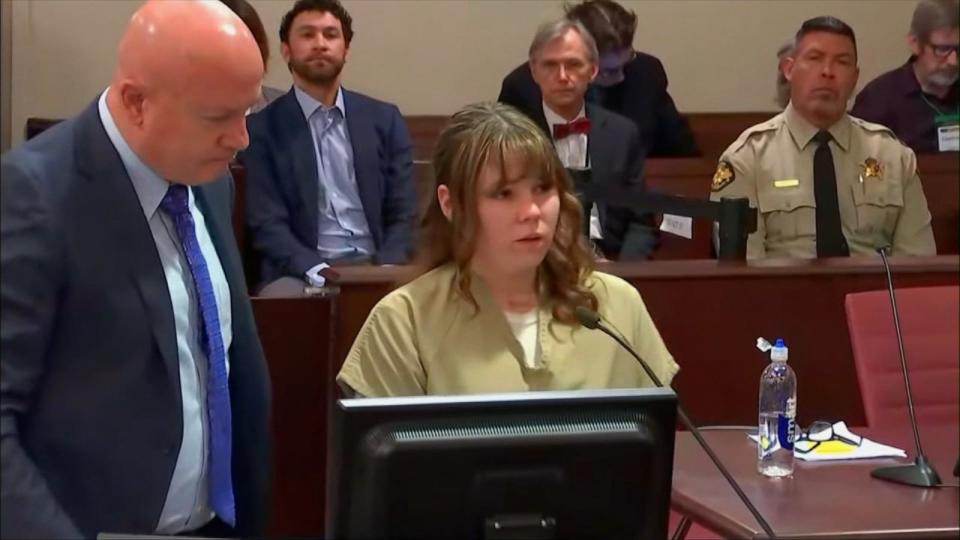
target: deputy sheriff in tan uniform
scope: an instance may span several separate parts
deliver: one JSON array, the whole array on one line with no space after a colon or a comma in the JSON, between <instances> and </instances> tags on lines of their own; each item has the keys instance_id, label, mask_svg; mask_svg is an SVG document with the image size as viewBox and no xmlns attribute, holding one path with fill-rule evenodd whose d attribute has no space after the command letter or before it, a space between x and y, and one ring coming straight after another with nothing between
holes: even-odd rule
<instances>
[{"instance_id":1,"label":"deputy sheriff in tan uniform","mask_svg":"<svg viewBox=\"0 0 960 540\"><path fill-rule=\"evenodd\" d=\"M891 246L892 255L934 255L936 251L931 225L931 218L918 174L914 152L899 142L888 128L849 116L844 110L857 78L855 43L852 30L842 22L826 16L807 21L798 33L795 56L788 59L784 72L791 84L791 102L782 114L746 130L722 155L712 182L711 199L746 197L758 211L757 231L748 237L747 259L768 257L809 258L820 256L875 255L877 247ZM835 184L836 195L826 188Z\"/></svg>"}]
</instances>

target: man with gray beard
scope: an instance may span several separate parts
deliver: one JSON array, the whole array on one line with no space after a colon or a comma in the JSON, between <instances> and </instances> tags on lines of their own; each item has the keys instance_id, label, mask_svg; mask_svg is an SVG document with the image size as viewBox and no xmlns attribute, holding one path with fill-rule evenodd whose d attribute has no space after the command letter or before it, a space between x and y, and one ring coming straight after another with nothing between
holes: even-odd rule
<instances>
[{"instance_id":1,"label":"man with gray beard","mask_svg":"<svg viewBox=\"0 0 960 540\"><path fill-rule=\"evenodd\" d=\"M958 22L960 3L956 0L922 0L916 5L907 39L912 55L905 65L880 76L868 84L858 95L851 115L889 127L902 142L918 153L930 153L960 150L958 138L960 134L960 102L958 98L958 53L960 49L960 26Z\"/></svg>"},{"instance_id":2,"label":"man with gray beard","mask_svg":"<svg viewBox=\"0 0 960 540\"><path fill-rule=\"evenodd\" d=\"M352 18L337 0L299 0L282 20L280 28L281 52L288 64L294 83L292 90L249 118L250 146L239 157L247 169L247 221L254 249L260 258L260 285L267 285L282 278L295 278L314 286L323 286L326 267L339 264L402 264L409 258L417 198L412 178L411 144L406 125L396 106L341 88L341 75L353 36Z\"/></svg>"}]
</instances>

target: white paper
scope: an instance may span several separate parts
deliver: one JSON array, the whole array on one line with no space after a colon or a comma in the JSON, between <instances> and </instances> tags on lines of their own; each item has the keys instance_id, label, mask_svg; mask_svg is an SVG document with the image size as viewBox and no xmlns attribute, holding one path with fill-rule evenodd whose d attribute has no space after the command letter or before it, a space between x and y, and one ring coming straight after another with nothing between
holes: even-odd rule
<instances>
[{"instance_id":1,"label":"white paper","mask_svg":"<svg viewBox=\"0 0 960 540\"><path fill-rule=\"evenodd\" d=\"M960 125L956 124L938 127L938 137L939 151L943 152L960 151Z\"/></svg>"},{"instance_id":2,"label":"white paper","mask_svg":"<svg viewBox=\"0 0 960 540\"><path fill-rule=\"evenodd\" d=\"M669 214L664 214L660 228L660 230L666 232L680 236L688 239L692 239L693 232L692 229L692 218L690 217L673 215Z\"/></svg>"},{"instance_id":3,"label":"white paper","mask_svg":"<svg viewBox=\"0 0 960 540\"><path fill-rule=\"evenodd\" d=\"M821 448L828 448L824 442L811 452L795 452L795 457L800 460L813 462L832 461L887 457L906 457L906 451L892 446L885 445L857 435L851 432L843 421L833 424L834 434L852 440L861 440L860 446L848 445L843 445L843 451L835 451L827 452L817 451ZM801 440L795 442L795 448L799 447L802 451L804 445L808 444L813 445L813 441ZM752 441L757 442L758 438L756 435L747 435ZM830 448L838 449L839 444L833 444Z\"/></svg>"}]
</instances>

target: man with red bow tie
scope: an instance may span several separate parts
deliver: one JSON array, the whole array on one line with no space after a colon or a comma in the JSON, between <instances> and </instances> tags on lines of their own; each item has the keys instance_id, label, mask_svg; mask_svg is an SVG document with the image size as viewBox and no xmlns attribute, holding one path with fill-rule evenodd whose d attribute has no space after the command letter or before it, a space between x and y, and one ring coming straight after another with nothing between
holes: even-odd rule
<instances>
[{"instance_id":1,"label":"man with red bow tie","mask_svg":"<svg viewBox=\"0 0 960 540\"><path fill-rule=\"evenodd\" d=\"M595 184L643 189L643 162L647 151L641 146L637 127L628 119L585 101L588 85L598 73L598 51L593 39L580 22L564 18L541 26L533 40L529 53L530 69L543 97L542 110L533 112L531 116L552 139L561 162L577 178L588 178ZM587 202L584 211L589 218L589 236L602 256L609 259L628 259L647 258L656 247L657 235L651 213ZM589 175L579 172L589 170Z\"/></svg>"}]
</instances>

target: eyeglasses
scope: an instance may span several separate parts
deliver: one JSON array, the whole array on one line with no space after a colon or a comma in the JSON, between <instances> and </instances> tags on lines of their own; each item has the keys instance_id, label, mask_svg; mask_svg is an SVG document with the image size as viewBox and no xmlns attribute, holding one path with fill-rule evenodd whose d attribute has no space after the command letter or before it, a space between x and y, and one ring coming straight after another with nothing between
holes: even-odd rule
<instances>
[{"instance_id":1,"label":"eyeglasses","mask_svg":"<svg viewBox=\"0 0 960 540\"><path fill-rule=\"evenodd\" d=\"M935 56L945 58L949 56L951 52L955 53L960 55L960 45L948 44L944 44L928 43Z\"/></svg>"},{"instance_id":2,"label":"eyeglasses","mask_svg":"<svg viewBox=\"0 0 960 540\"><path fill-rule=\"evenodd\" d=\"M861 437L852 438L836 433L832 423L824 421L814 421L806 431L801 431L794 445L794 452L803 454L811 452L822 445L835 441L846 445L859 446L863 442Z\"/></svg>"}]
</instances>

